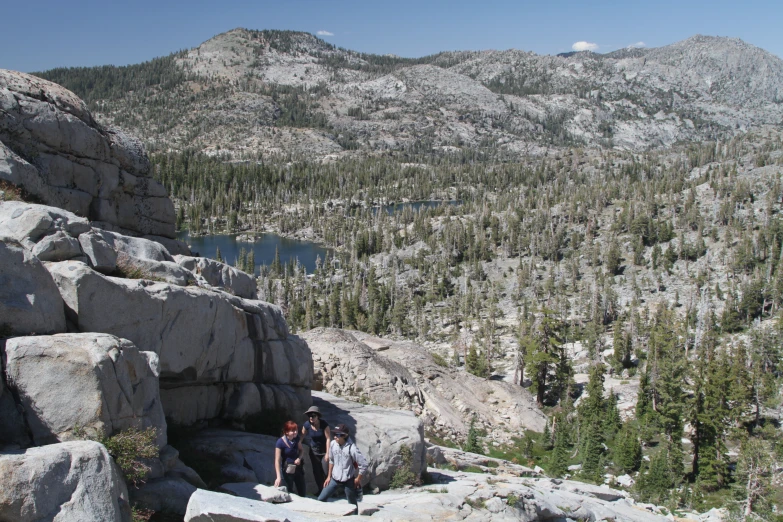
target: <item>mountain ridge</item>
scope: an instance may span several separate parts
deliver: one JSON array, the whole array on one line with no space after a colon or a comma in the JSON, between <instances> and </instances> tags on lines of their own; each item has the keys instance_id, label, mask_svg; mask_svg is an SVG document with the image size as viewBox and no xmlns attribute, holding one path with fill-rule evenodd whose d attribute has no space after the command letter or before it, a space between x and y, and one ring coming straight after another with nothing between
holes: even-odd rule
<instances>
[{"instance_id":1,"label":"mountain ridge","mask_svg":"<svg viewBox=\"0 0 783 522\"><path fill-rule=\"evenodd\" d=\"M365 54L336 47L309 33L286 31L258 31L239 28L222 33L194 48L127 68L57 69L38 74L71 89L86 100L100 122L127 127L146 141L152 150L195 148L206 152L227 151L244 156L288 155L315 158L361 154L425 152L433 155L456 150L479 150L491 158L517 158L532 151L573 145L641 151L687 141L726 138L763 125L781 126L783 114L783 60L739 39L698 35L664 47L554 56L517 50L449 51L418 58Z\"/></svg>"}]
</instances>

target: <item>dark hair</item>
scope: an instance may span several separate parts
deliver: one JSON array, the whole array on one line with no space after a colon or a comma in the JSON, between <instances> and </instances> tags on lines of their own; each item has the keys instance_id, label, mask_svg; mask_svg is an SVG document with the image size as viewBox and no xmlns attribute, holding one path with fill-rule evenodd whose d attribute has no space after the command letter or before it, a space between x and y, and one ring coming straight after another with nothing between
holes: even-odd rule
<instances>
[{"instance_id":1,"label":"dark hair","mask_svg":"<svg viewBox=\"0 0 783 522\"><path fill-rule=\"evenodd\" d=\"M283 425L283 429L282 430L284 436L286 432L291 431L298 431L298 426L296 422L289 420Z\"/></svg>"}]
</instances>

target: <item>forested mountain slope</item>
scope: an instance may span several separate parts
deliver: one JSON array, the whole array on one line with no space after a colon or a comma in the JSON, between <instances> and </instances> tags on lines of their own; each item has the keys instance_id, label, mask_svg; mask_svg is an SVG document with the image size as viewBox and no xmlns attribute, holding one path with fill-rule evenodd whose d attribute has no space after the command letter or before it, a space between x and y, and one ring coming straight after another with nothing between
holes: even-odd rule
<instances>
[{"instance_id":1,"label":"forested mountain slope","mask_svg":"<svg viewBox=\"0 0 783 522\"><path fill-rule=\"evenodd\" d=\"M39 74L76 92L104 122L117 124L145 138L153 149L229 150L251 157L274 155L316 157L390 151L438 153L469 150L474 154L513 159L532 153L542 153L547 147L570 145L615 147L638 151L687 140L726 138L753 126L780 123L783 118L783 60L737 39L697 36L662 48L625 50L603 55L587 52L561 56L541 56L519 50L442 53L417 59L362 54L337 48L307 33L237 29L215 37L196 48L134 66L50 70Z\"/></svg>"}]
</instances>

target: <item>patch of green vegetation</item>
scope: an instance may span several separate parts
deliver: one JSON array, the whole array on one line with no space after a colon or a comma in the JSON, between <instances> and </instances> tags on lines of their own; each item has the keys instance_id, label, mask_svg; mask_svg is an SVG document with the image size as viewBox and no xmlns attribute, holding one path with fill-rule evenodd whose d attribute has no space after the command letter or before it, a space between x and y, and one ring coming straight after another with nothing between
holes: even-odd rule
<instances>
[{"instance_id":1,"label":"patch of green vegetation","mask_svg":"<svg viewBox=\"0 0 783 522\"><path fill-rule=\"evenodd\" d=\"M131 428L108 437L102 438L99 442L104 445L122 471L127 482L134 486L141 483L150 469L142 460L147 459L158 458L159 452L156 442L157 432L153 427L142 430Z\"/></svg>"},{"instance_id":2,"label":"patch of green vegetation","mask_svg":"<svg viewBox=\"0 0 783 522\"><path fill-rule=\"evenodd\" d=\"M131 510L131 518L132 522L148 522L152 520L153 515L155 515L154 511L134 506Z\"/></svg>"},{"instance_id":3,"label":"patch of green vegetation","mask_svg":"<svg viewBox=\"0 0 783 522\"><path fill-rule=\"evenodd\" d=\"M401 464L395 471L389 486L392 489L399 489L408 486L417 486L421 484L421 479L413 471L413 455L410 447L403 445L400 449Z\"/></svg>"},{"instance_id":4,"label":"patch of green vegetation","mask_svg":"<svg viewBox=\"0 0 783 522\"><path fill-rule=\"evenodd\" d=\"M512 493L513 494L509 494L506 500L507 500L507 505L510 507L514 507L519 503L520 499L518 496Z\"/></svg>"},{"instance_id":5,"label":"patch of green vegetation","mask_svg":"<svg viewBox=\"0 0 783 522\"><path fill-rule=\"evenodd\" d=\"M461 471L473 473L481 473L485 472L480 468L481 467L470 465L459 468L461 469L459 470Z\"/></svg>"},{"instance_id":6,"label":"patch of green vegetation","mask_svg":"<svg viewBox=\"0 0 783 522\"><path fill-rule=\"evenodd\" d=\"M470 508L479 509L483 509L486 507L486 503L484 499L480 498L474 500L467 497L465 499L465 504L466 504L472 507Z\"/></svg>"},{"instance_id":7,"label":"patch of green vegetation","mask_svg":"<svg viewBox=\"0 0 783 522\"><path fill-rule=\"evenodd\" d=\"M458 447L454 442L448 439L444 439L433 433L427 433L426 436L430 441L433 444L440 446L457 449Z\"/></svg>"},{"instance_id":8,"label":"patch of green vegetation","mask_svg":"<svg viewBox=\"0 0 783 522\"><path fill-rule=\"evenodd\" d=\"M438 365L442 367L448 367L449 365L447 361L443 356L436 352L432 352L431 355L434 362Z\"/></svg>"}]
</instances>

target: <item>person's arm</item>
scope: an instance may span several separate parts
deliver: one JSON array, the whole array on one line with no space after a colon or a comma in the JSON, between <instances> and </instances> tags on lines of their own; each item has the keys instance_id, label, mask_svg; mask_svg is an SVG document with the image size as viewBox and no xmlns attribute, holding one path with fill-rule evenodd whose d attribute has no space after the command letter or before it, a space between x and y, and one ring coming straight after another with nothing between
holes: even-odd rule
<instances>
[{"instance_id":1,"label":"person's arm","mask_svg":"<svg viewBox=\"0 0 783 522\"><path fill-rule=\"evenodd\" d=\"M297 445L298 451L298 455L297 459L294 460L295 465L299 466L303 461L303 456L304 452L303 447L301 440L300 440Z\"/></svg>"},{"instance_id":2,"label":"person's arm","mask_svg":"<svg viewBox=\"0 0 783 522\"><path fill-rule=\"evenodd\" d=\"M282 481L281 472L281 468L282 454L280 448L275 447L275 463L276 479L274 483L275 487L279 487Z\"/></svg>"},{"instance_id":3,"label":"person's arm","mask_svg":"<svg viewBox=\"0 0 783 522\"><path fill-rule=\"evenodd\" d=\"M326 487L331 481L331 479L333 471L334 464L333 459L333 455L331 451L329 451L329 463L327 475L326 479L324 483L324 487ZM327 447L331 450L331 446L332 442L327 443Z\"/></svg>"},{"instance_id":4,"label":"person's arm","mask_svg":"<svg viewBox=\"0 0 783 522\"><path fill-rule=\"evenodd\" d=\"M358 473L355 479L354 483L356 488L361 487L361 477L367 473L368 464L363 454L359 451L358 447L354 442L353 447L355 451L354 456L358 465Z\"/></svg>"},{"instance_id":5,"label":"person's arm","mask_svg":"<svg viewBox=\"0 0 783 522\"><path fill-rule=\"evenodd\" d=\"M330 461L330 457L331 451L330 453L331 445L331 435L329 427L328 426L324 428L324 433L326 440L326 453L325 457L326 461Z\"/></svg>"}]
</instances>

